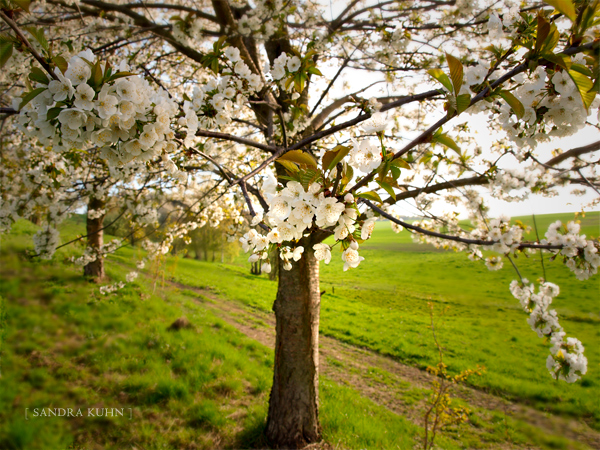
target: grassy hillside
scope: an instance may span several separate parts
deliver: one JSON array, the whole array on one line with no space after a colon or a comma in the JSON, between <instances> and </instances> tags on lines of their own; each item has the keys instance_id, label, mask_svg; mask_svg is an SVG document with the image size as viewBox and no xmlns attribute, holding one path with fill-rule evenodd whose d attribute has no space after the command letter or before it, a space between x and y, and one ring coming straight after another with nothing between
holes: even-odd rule
<instances>
[{"instance_id":1,"label":"grassy hillside","mask_svg":"<svg viewBox=\"0 0 600 450\"><path fill-rule=\"evenodd\" d=\"M0 393L0 448L92 448L92 442L113 449L132 444L142 448L249 448L264 445L261 437L272 373L272 351L242 335L204 306L206 299L192 291L163 287L162 280L173 280L191 287L205 288L214 295L267 313L271 310L277 283L251 274L244 254L233 264L217 264L170 256L153 281L142 278L110 297L99 296L97 287L82 278L78 269L62 263L65 258L81 251L81 247L65 247L51 262L29 261L21 256L37 227L21 221L10 235L3 237L0 258L0 294L2 298L2 389ZM437 363L426 304L432 300L438 312L449 307L438 333L451 373L480 364L488 368L484 376L470 379L472 384L491 393L533 406L539 410L582 419L600 430L600 345L599 276L579 283L559 262L546 262L546 278L560 285L562 294L554 301L568 335L582 339L590 367L584 380L571 385L551 381L544 366L549 347L532 332L507 286L515 276L510 267L490 273L482 263L473 263L464 256L413 243L408 233L393 234L386 223L380 222L372 238L360 248L365 259L357 269L343 272L340 254L336 251L330 265L321 265L322 303L321 333L421 368ZM420 427L364 397L350 387L321 376L321 418L325 440L336 448L414 448ZM494 412L470 415L472 425L443 434L440 448L519 448L523 445L545 448L580 448L564 439ZM65 406L132 407L133 421L119 418L24 420L24 408ZM112 282L123 279L133 256L142 254L139 248L122 248L106 265ZM360 375L368 385L405 389L387 372L374 368ZM538 255L517 260L521 271L533 281L542 274ZM401 404L421 404L429 392L420 388L407 390L392 401ZM83 231L83 222L70 221L62 228L63 242ZM194 328L168 332L169 324L186 314ZM598 229L599 214L590 214L583 225L588 236ZM537 216L539 228L557 218Z\"/></svg>"},{"instance_id":2,"label":"grassy hillside","mask_svg":"<svg viewBox=\"0 0 600 450\"><path fill-rule=\"evenodd\" d=\"M549 347L531 331L526 321L527 317L509 291L509 283L517 277L510 266L491 273L482 262L470 262L464 254L437 251L431 247L413 243L408 232L393 233L386 222L379 222L371 240L362 245L361 254L365 259L357 269L343 272L341 255L335 251L330 265L321 264L321 289L327 291L322 298L321 333L353 344L363 346L422 368L435 363L436 355L428 325L427 301L435 301L438 311L449 306L441 336L446 352L446 362L453 373L481 364L488 369L484 376L473 379L473 383L489 391L528 403L540 409L581 417L600 430L600 410L597 400L600 396L600 342L599 275L581 283L558 260L551 262L545 259L546 279L560 285L561 293L553 304L561 318L561 323L569 335L578 337L584 344L589 362L587 375L583 380L572 385L552 381L544 366ZM250 275L245 255L240 255L237 266L203 263L181 259L176 262L175 279L186 284L216 289L222 295L267 311L271 309L277 286L263 277ZM534 282L543 274L538 255L516 260L522 274ZM584 232L593 235L598 228L599 213L587 214ZM558 219L566 221L574 215L537 216L538 227Z\"/></svg>"},{"instance_id":3,"label":"grassy hillside","mask_svg":"<svg viewBox=\"0 0 600 450\"><path fill-rule=\"evenodd\" d=\"M179 449L250 448L265 447L263 431L272 376L272 351L243 335L203 306L205 299L191 291L162 288L144 277L107 298L99 294L97 286L85 280L78 269L61 263L68 252L59 252L54 261L28 261L14 249L23 247L36 227L21 222L4 241L0 255L0 318L1 330L0 449L47 450L112 448ZM344 386L323 378L321 382L322 421L325 440L336 444L333 448L412 448L420 432L415 425ZM74 418L33 416L34 408L82 408L85 416ZM125 417L87 417L87 408L124 408ZM123 280L126 272L120 265L108 264L108 274L112 281ZM168 329L174 321L184 315L189 319L191 327L175 330ZM442 437L440 442L452 449L460 447Z\"/></svg>"}]
</instances>

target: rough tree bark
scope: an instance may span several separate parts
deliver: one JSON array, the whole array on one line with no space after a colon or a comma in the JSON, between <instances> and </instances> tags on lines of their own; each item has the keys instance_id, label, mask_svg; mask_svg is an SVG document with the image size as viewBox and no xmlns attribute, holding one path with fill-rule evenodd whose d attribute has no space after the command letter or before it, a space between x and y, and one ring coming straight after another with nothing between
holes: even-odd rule
<instances>
[{"instance_id":1,"label":"rough tree bark","mask_svg":"<svg viewBox=\"0 0 600 450\"><path fill-rule=\"evenodd\" d=\"M86 218L87 246L97 250L103 246L103 228L104 214L92 220L88 215ZM96 260L91 262L84 266L84 275L92 277L98 281L103 279L105 275L104 266L104 261L102 257L98 257ZM105 201L92 197L91 197L88 204L88 210L97 210L105 208Z\"/></svg>"},{"instance_id":2,"label":"rough tree bark","mask_svg":"<svg viewBox=\"0 0 600 450\"><path fill-rule=\"evenodd\" d=\"M319 279L319 263L315 258L311 243L304 242L304 255L300 261L294 262L290 271L280 270L277 296L273 307L276 317L276 335L274 377L270 400L266 431L267 438L274 447L283 448L300 448L310 443L320 440L320 426L318 416L318 379L319 357L318 345L320 304Z\"/></svg>"}]
</instances>

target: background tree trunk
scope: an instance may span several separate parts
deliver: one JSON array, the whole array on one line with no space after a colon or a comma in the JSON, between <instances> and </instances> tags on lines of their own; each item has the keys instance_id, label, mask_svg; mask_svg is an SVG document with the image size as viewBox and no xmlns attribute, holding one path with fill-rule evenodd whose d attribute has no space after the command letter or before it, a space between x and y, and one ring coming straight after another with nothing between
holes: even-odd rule
<instances>
[{"instance_id":1,"label":"background tree trunk","mask_svg":"<svg viewBox=\"0 0 600 450\"><path fill-rule=\"evenodd\" d=\"M104 215L91 220L88 215L86 219L87 246L92 248L98 251L103 245L103 225ZM104 267L104 260L100 255L96 260L89 263L84 267L84 275L92 277L99 281L105 277ZM94 210L103 209L105 205L104 201L91 197L88 206L88 210Z\"/></svg>"},{"instance_id":2,"label":"background tree trunk","mask_svg":"<svg viewBox=\"0 0 600 450\"><path fill-rule=\"evenodd\" d=\"M278 279L279 271L279 253L277 249L275 249L269 254L269 258L271 265L272 268L270 273L269 274L269 280L274 281Z\"/></svg>"},{"instance_id":3,"label":"background tree trunk","mask_svg":"<svg viewBox=\"0 0 600 450\"><path fill-rule=\"evenodd\" d=\"M276 336L274 376L270 400L266 431L267 438L274 447L300 448L310 443L320 440L320 426L318 418L318 341L320 304L319 281L319 266L311 246L308 242L304 244L304 254L300 261L294 262L290 271L280 270L277 297L273 308L276 316Z\"/></svg>"}]
</instances>

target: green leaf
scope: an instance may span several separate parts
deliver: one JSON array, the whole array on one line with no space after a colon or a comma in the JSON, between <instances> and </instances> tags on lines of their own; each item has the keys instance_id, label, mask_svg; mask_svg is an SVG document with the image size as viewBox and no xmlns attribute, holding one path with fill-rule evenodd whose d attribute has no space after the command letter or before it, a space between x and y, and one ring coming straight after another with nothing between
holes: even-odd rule
<instances>
[{"instance_id":1,"label":"green leaf","mask_svg":"<svg viewBox=\"0 0 600 450\"><path fill-rule=\"evenodd\" d=\"M543 53L541 57L561 67L566 70L570 69L572 64L571 60L569 56L564 54Z\"/></svg>"},{"instance_id":2,"label":"green leaf","mask_svg":"<svg viewBox=\"0 0 600 450\"><path fill-rule=\"evenodd\" d=\"M46 85L49 83L49 80L45 73L40 69L36 67L33 67L31 72L29 75L29 79Z\"/></svg>"},{"instance_id":3,"label":"green leaf","mask_svg":"<svg viewBox=\"0 0 600 450\"><path fill-rule=\"evenodd\" d=\"M419 159L419 163L426 164L428 164L434 156L432 152L428 151L423 154L423 156Z\"/></svg>"},{"instance_id":4,"label":"green leaf","mask_svg":"<svg viewBox=\"0 0 600 450\"><path fill-rule=\"evenodd\" d=\"M298 172L299 170L298 166L292 162L284 160L279 160L279 159L275 161L280 164L292 175Z\"/></svg>"},{"instance_id":5,"label":"green leaf","mask_svg":"<svg viewBox=\"0 0 600 450\"><path fill-rule=\"evenodd\" d=\"M305 73L300 71L294 76L294 82L295 88L297 92L302 93L304 89L305 83L308 79Z\"/></svg>"},{"instance_id":6,"label":"green leaf","mask_svg":"<svg viewBox=\"0 0 600 450\"><path fill-rule=\"evenodd\" d=\"M324 170L332 170L349 152L351 148L343 146L338 144L333 150L326 152L323 158L322 164Z\"/></svg>"},{"instance_id":7,"label":"green leaf","mask_svg":"<svg viewBox=\"0 0 600 450\"><path fill-rule=\"evenodd\" d=\"M440 69L430 69L427 73L442 84L448 91L452 92L453 90L452 83L446 74Z\"/></svg>"},{"instance_id":8,"label":"green leaf","mask_svg":"<svg viewBox=\"0 0 600 450\"><path fill-rule=\"evenodd\" d=\"M581 64L572 64L570 68L568 68L588 77L593 78L593 74L591 70L585 66Z\"/></svg>"},{"instance_id":9,"label":"green leaf","mask_svg":"<svg viewBox=\"0 0 600 450\"><path fill-rule=\"evenodd\" d=\"M213 44L213 48L215 52L219 51L226 41L228 37L227 35L223 35Z\"/></svg>"},{"instance_id":10,"label":"green leaf","mask_svg":"<svg viewBox=\"0 0 600 450\"><path fill-rule=\"evenodd\" d=\"M405 160L401 158L396 158L391 161L391 165L400 168L411 169L411 168L408 162Z\"/></svg>"},{"instance_id":11,"label":"green leaf","mask_svg":"<svg viewBox=\"0 0 600 450\"><path fill-rule=\"evenodd\" d=\"M522 103L510 92L505 90L499 91L499 95L507 102L519 119L523 117L525 111Z\"/></svg>"},{"instance_id":12,"label":"green leaf","mask_svg":"<svg viewBox=\"0 0 600 450\"><path fill-rule=\"evenodd\" d=\"M282 175L278 175L278 177L276 178L291 181L299 181L299 179L296 175L296 177Z\"/></svg>"},{"instance_id":13,"label":"green leaf","mask_svg":"<svg viewBox=\"0 0 600 450\"><path fill-rule=\"evenodd\" d=\"M593 90L594 84L591 79L580 73L574 70L571 70L568 72L578 89L581 96L586 109L588 110L596 95L596 92Z\"/></svg>"},{"instance_id":14,"label":"green leaf","mask_svg":"<svg viewBox=\"0 0 600 450\"><path fill-rule=\"evenodd\" d=\"M110 78L106 81L108 82L113 81L120 78L127 77L135 75L134 73L128 72L117 72L110 76Z\"/></svg>"},{"instance_id":15,"label":"green leaf","mask_svg":"<svg viewBox=\"0 0 600 450\"><path fill-rule=\"evenodd\" d=\"M66 60L61 56L56 56L51 58L54 63L64 75L68 68L68 64Z\"/></svg>"},{"instance_id":16,"label":"green leaf","mask_svg":"<svg viewBox=\"0 0 600 450\"><path fill-rule=\"evenodd\" d=\"M456 99L457 113L460 114L470 107L471 97L469 94L461 94L463 95L458 95Z\"/></svg>"},{"instance_id":17,"label":"green leaf","mask_svg":"<svg viewBox=\"0 0 600 450\"><path fill-rule=\"evenodd\" d=\"M393 164L390 168L391 173L393 178L396 180L400 177L401 173L401 169L395 166Z\"/></svg>"},{"instance_id":18,"label":"green leaf","mask_svg":"<svg viewBox=\"0 0 600 450\"><path fill-rule=\"evenodd\" d=\"M382 188L391 196L395 202L396 200L396 195L391 185L383 181L376 181L379 185Z\"/></svg>"},{"instance_id":19,"label":"green leaf","mask_svg":"<svg viewBox=\"0 0 600 450\"><path fill-rule=\"evenodd\" d=\"M551 28L550 24L542 14L538 14L537 19L537 32L535 48L535 52L540 52L549 33Z\"/></svg>"},{"instance_id":20,"label":"green leaf","mask_svg":"<svg viewBox=\"0 0 600 450\"><path fill-rule=\"evenodd\" d=\"M463 67L460 61L456 58L449 54L446 54L447 61L450 69L450 74L454 88L454 92L457 94L461 90L463 78Z\"/></svg>"},{"instance_id":21,"label":"green leaf","mask_svg":"<svg viewBox=\"0 0 600 450\"><path fill-rule=\"evenodd\" d=\"M0 68L4 67L12 55L13 48L13 44L8 42L1 42L0 45Z\"/></svg>"},{"instance_id":22,"label":"green leaf","mask_svg":"<svg viewBox=\"0 0 600 450\"><path fill-rule=\"evenodd\" d=\"M286 80L285 85L285 89L288 90L290 85L294 82L294 76L289 76Z\"/></svg>"},{"instance_id":23,"label":"green leaf","mask_svg":"<svg viewBox=\"0 0 600 450\"><path fill-rule=\"evenodd\" d=\"M444 133L437 136L432 139L432 142L436 142L441 144L449 148L450 148L456 152L460 155L461 154L461 150L460 148L452 138L445 133Z\"/></svg>"},{"instance_id":24,"label":"green leaf","mask_svg":"<svg viewBox=\"0 0 600 450\"><path fill-rule=\"evenodd\" d=\"M300 182L306 190L307 188L308 190L308 186L320 177L320 172L316 170L310 169L305 170L307 171L300 171Z\"/></svg>"},{"instance_id":25,"label":"green leaf","mask_svg":"<svg viewBox=\"0 0 600 450\"><path fill-rule=\"evenodd\" d=\"M31 3L31 0L11 0L12 3L22 9L29 13L29 7Z\"/></svg>"},{"instance_id":26,"label":"green leaf","mask_svg":"<svg viewBox=\"0 0 600 450\"><path fill-rule=\"evenodd\" d=\"M554 49L558 43L560 35L555 25L552 23L548 37L544 41L540 50L541 53L551 53Z\"/></svg>"},{"instance_id":27,"label":"green leaf","mask_svg":"<svg viewBox=\"0 0 600 450\"><path fill-rule=\"evenodd\" d=\"M300 164L303 164L312 167L317 168L317 162L315 158L310 154L306 152L299 150L293 150L289 151L280 157L277 161L281 160L290 161Z\"/></svg>"},{"instance_id":28,"label":"green leaf","mask_svg":"<svg viewBox=\"0 0 600 450\"><path fill-rule=\"evenodd\" d=\"M46 120L49 121L50 121L56 118L60 113L60 112L64 109L59 107L55 107L50 109L49 109L46 116Z\"/></svg>"},{"instance_id":29,"label":"green leaf","mask_svg":"<svg viewBox=\"0 0 600 450\"><path fill-rule=\"evenodd\" d=\"M37 96L46 90L48 88L37 88L27 93L23 98L21 103L19 107L19 111L20 110L32 100Z\"/></svg>"},{"instance_id":30,"label":"green leaf","mask_svg":"<svg viewBox=\"0 0 600 450\"><path fill-rule=\"evenodd\" d=\"M33 26L27 26L29 27L24 27L36 40L44 50L48 51L49 48L47 39L45 37L43 28L39 28L39 29Z\"/></svg>"},{"instance_id":31,"label":"green leaf","mask_svg":"<svg viewBox=\"0 0 600 450\"><path fill-rule=\"evenodd\" d=\"M370 200L376 201L380 203L382 203L382 201L379 195L374 191L367 191L369 192L358 193L357 196L365 199Z\"/></svg>"},{"instance_id":32,"label":"green leaf","mask_svg":"<svg viewBox=\"0 0 600 450\"><path fill-rule=\"evenodd\" d=\"M344 164L345 167L342 178L342 183L344 186L348 184L352 179L354 175L354 171L352 167L348 164ZM340 185L340 187L340 192L342 189Z\"/></svg>"},{"instance_id":33,"label":"green leaf","mask_svg":"<svg viewBox=\"0 0 600 450\"><path fill-rule=\"evenodd\" d=\"M322 74L319 69L313 66L309 66L311 67L308 67L307 72L318 76L322 76Z\"/></svg>"},{"instance_id":34,"label":"green leaf","mask_svg":"<svg viewBox=\"0 0 600 450\"><path fill-rule=\"evenodd\" d=\"M574 23L577 17L574 5L571 0L544 0L544 2L552 6L557 10L569 18Z\"/></svg>"},{"instance_id":35,"label":"green leaf","mask_svg":"<svg viewBox=\"0 0 600 450\"><path fill-rule=\"evenodd\" d=\"M103 77L102 70L99 59L94 66L92 70L92 77L94 85L98 87L102 84Z\"/></svg>"}]
</instances>

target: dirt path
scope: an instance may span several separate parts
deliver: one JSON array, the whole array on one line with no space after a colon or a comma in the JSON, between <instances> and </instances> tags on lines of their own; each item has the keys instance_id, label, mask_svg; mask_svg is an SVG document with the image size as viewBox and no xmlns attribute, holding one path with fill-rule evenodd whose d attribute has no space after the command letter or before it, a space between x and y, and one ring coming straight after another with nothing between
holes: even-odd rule
<instances>
[{"instance_id":1,"label":"dirt path","mask_svg":"<svg viewBox=\"0 0 600 450\"><path fill-rule=\"evenodd\" d=\"M327 377L343 385L350 386L362 395L421 426L426 398L431 385L432 375L415 367L406 365L367 349L355 347L326 336L320 335L320 371ZM457 386L452 392L453 396L458 397L466 401L482 420L491 420L491 411L498 411L505 415L524 422L550 435L561 436L588 446L592 449L600 449L600 434L583 422L542 412L533 408L497 397L467 386ZM201 297L198 301L215 312L220 317L246 335L270 348L274 348L275 340L275 319L274 314L248 307L236 302L226 300L205 289L197 288L172 281L170 286L193 291ZM491 443L493 449L533 449L534 447L511 444L509 430L507 426L506 444ZM478 434L483 434L482 430L472 426L472 431Z\"/></svg>"}]
</instances>

